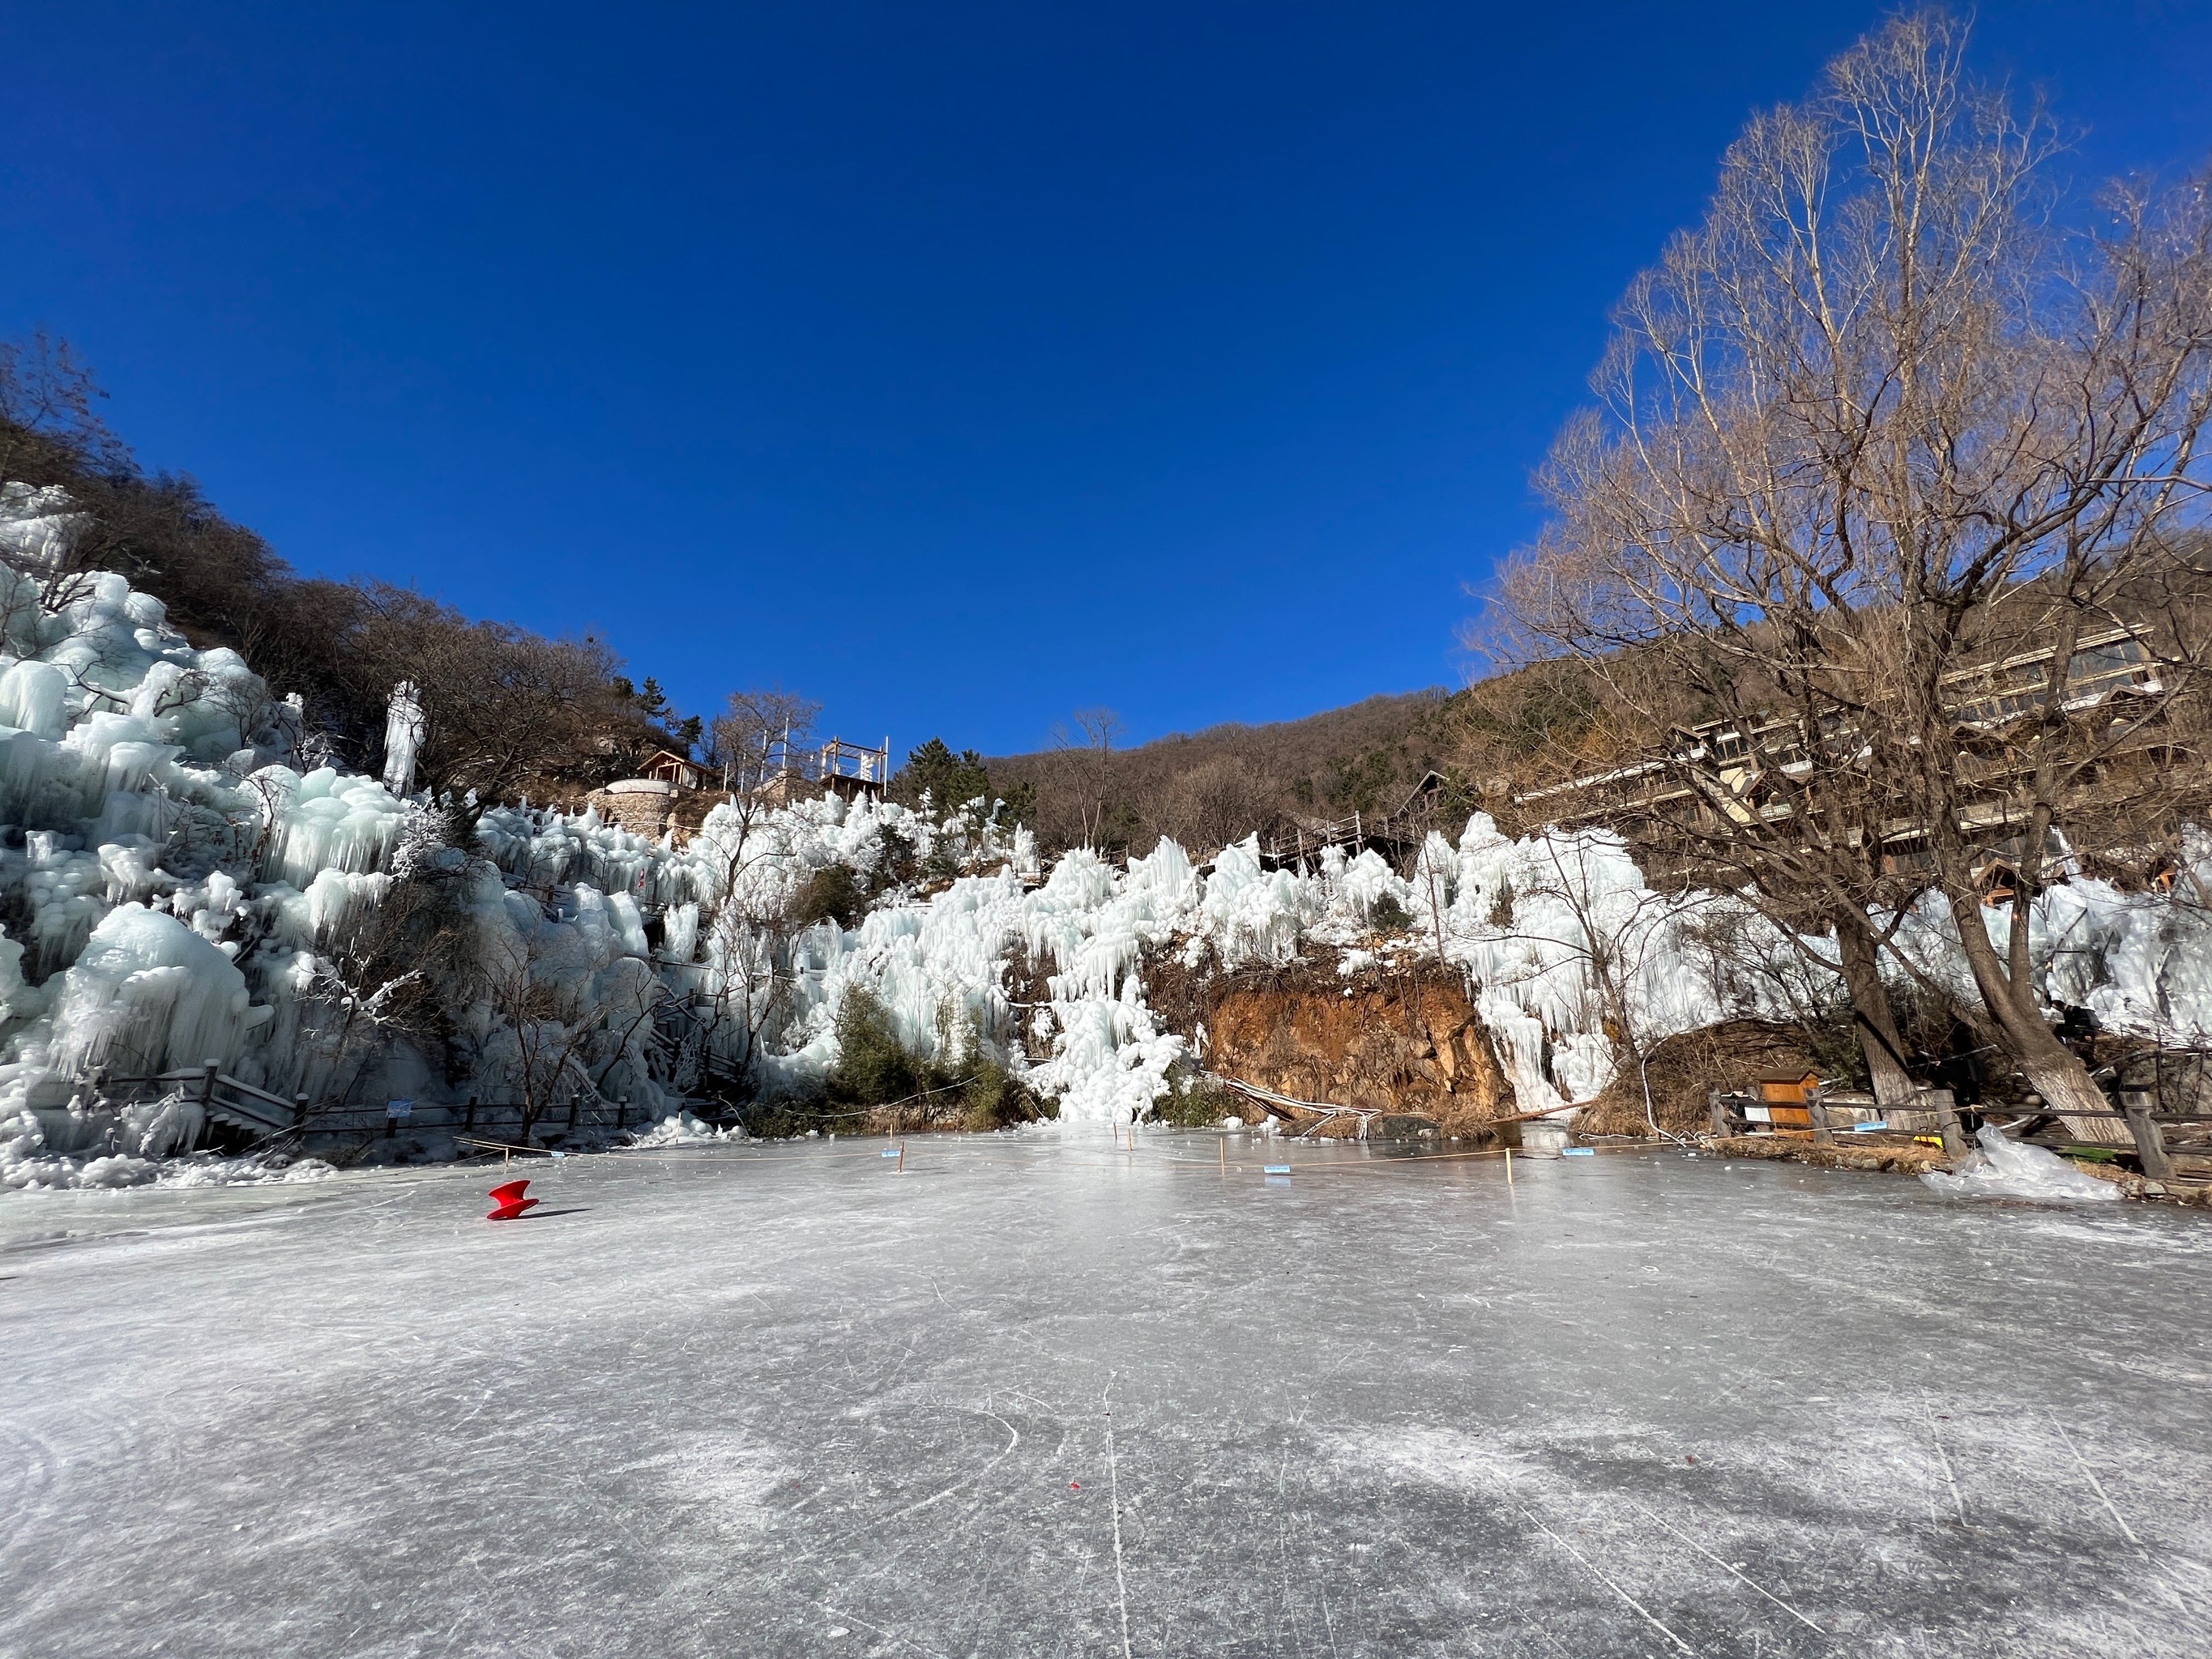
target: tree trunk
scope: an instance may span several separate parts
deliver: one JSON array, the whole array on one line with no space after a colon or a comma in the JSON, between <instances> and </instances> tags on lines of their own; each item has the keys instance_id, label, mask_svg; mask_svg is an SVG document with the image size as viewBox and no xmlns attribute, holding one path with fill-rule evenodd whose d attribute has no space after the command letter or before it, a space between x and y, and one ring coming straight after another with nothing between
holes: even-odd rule
<instances>
[{"instance_id":1,"label":"tree trunk","mask_svg":"<svg viewBox=\"0 0 2212 1659\"><path fill-rule=\"evenodd\" d=\"M2059 1042L2033 1003L2031 987L2009 979L1984 925L1978 893L1947 890L1946 896L1967 963L1999 1042L2046 1106L2058 1114L2078 1141L2117 1146L2132 1145L2125 1126L2115 1118L2083 1115L2112 1109L2081 1060Z\"/></svg>"},{"instance_id":2,"label":"tree trunk","mask_svg":"<svg viewBox=\"0 0 2212 1659\"><path fill-rule=\"evenodd\" d=\"M1904 1050L1887 987L1881 977L1878 949L1872 932L1862 915L1851 912L1837 916L1835 927L1841 971L1852 1003L1855 1028L1867 1063L1873 1094L1884 1110L1908 1107L1916 1095L1916 1085L1904 1065Z\"/></svg>"}]
</instances>

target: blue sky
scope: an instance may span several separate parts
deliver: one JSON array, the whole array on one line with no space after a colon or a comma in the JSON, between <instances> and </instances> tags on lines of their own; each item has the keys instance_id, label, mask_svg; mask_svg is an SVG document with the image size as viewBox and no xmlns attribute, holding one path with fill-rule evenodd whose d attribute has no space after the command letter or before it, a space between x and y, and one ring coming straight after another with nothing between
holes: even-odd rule
<instances>
[{"instance_id":1,"label":"blue sky","mask_svg":"<svg viewBox=\"0 0 2212 1659\"><path fill-rule=\"evenodd\" d=\"M465 610L559 634L598 629L689 709L710 709L732 687L779 682L824 701L827 727L906 748L931 733L993 753L1037 746L1073 708L1111 705L1136 736L1302 714L1382 691L1457 682L1463 589L1534 526L1528 476L1603 344L1605 308L1711 187L1718 154L1752 107L1795 95L1880 12L1874 5L841 5L672 8L78 4L10 12L10 95L0 107L0 202L9 226L0 331L45 324L76 341L112 390L111 417L149 467L186 471L302 570L410 582ZM2048 87L2085 137L2080 167L2193 166L2212 150L2212 4L1987 3L1978 9L1980 67Z\"/></svg>"}]
</instances>

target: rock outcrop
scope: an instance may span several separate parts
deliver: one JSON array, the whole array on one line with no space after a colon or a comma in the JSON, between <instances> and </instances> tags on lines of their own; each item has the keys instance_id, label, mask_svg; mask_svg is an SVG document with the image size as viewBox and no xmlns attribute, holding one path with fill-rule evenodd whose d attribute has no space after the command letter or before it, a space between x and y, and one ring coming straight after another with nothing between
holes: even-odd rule
<instances>
[{"instance_id":1,"label":"rock outcrop","mask_svg":"<svg viewBox=\"0 0 2212 1659\"><path fill-rule=\"evenodd\" d=\"M1484 1133L1494 1120L1515 1112L1513 1092L1459 975L1427 967L1419 971L1368 970L1346 979L1326 961L1272 972L1233 974L1180 989L1177 1028L1191 1039L1207 1070L1299 1099L1434 1119L1447 1135Z\"/></svg>"}]
</instances>

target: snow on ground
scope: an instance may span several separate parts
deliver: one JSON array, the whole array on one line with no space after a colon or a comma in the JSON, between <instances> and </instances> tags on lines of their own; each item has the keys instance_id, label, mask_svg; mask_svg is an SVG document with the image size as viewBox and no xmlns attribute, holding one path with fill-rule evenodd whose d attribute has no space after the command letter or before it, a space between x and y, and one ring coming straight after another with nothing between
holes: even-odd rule
<instances>
[{"instance_id":1,"label":"snow on ground","mask_svg":"<svg viewBox=\"0 0 2212 1659\"><path fill-rule=\"evenodd\" d=\"M2192 1659L2205 1650L2212 1445L2195 1381L2212 1370L2212 1237L2192 1214L2148 1207L1964 1206L1908 1182L1649 1152L1552 1162L1388 1162L1342 1146L1267 1148L1297 1173L1269 1182L1255 1143L1233 1136L1224 1175L1211 1137L1142 1133L1133 1157L1096 1133L910 1140L902 1177L872 1142L674 1149L536 1167L532 1219L487 1224L484 1169L349 1174L307 1186L69 1194L0 1207L0 1654L748 1655L1432 1654Z\"/></svg>"}]
</instances>

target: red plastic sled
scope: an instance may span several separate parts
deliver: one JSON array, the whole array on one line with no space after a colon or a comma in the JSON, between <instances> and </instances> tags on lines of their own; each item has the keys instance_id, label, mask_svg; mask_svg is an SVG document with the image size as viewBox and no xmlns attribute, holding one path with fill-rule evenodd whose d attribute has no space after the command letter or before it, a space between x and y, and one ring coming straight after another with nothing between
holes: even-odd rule
<instances>
[{"instance_id":1,"label":"red plastic sled","mask_svg":"<svg viewBox=\"0 0 2212 1659\"><path fill-rule=\"evenodd\" d=\"M539 1203L540 1200L523 1196L530 1182L526 1180L516 1180L492 1188L488 1194L498 1206L488 1213L487 1219L501 1220L519 1218L530 1208Z\"/></svg>"}]
</instances>

